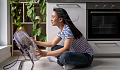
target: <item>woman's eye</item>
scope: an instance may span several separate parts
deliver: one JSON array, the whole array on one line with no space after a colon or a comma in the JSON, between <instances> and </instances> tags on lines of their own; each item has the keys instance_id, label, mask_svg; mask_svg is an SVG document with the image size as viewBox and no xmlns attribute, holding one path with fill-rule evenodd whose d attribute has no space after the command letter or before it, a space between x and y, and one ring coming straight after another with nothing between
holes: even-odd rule
<instances>
[{"instance_id":1,"label":"woman's eye","mask_svg":"<svg viewBox=\"0 0 120 70\"><path fill-rule=\"evenodd\" d=\"M54 17L50 17L53 19L54 19Z\"/></svg>"}]
</instances>

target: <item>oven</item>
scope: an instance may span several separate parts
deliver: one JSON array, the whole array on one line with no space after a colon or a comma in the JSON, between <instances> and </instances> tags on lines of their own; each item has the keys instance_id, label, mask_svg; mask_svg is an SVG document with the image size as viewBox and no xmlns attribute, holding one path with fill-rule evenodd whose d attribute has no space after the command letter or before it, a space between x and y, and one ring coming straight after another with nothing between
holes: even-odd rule
<instances>
[{"instance_id":1,"label":"oven","mask_svg":"<svg viewBox=\"0 0 120 70\"><path fill-rule=\"evenodd\" d=\"M100 41L98 40L107 41L120 40L120 9L119 5L120 7L119 3L88 3L87 6L87 39L90 40L96 40Z\"/></svg>"},{"instance_id":2,"label":"oven","mask_svg":"<svg viewBox=\"0 0 120 70\"><path fill-rule=\"evenodd\" d=\"M119 3L115 2L117 3L109 2L96 2L98 3L94 2L95 3L89 2L91 3L86 3L86 38L91 46L93 47L94 52L96 56L120 56L120 3L118 2Z\"/></svg>"}]
</instances>

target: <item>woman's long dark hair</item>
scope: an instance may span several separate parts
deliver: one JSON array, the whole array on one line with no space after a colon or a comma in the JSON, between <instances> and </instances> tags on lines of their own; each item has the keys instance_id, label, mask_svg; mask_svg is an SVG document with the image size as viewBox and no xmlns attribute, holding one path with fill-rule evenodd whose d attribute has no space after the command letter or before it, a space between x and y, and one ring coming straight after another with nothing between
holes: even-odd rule
<instances>
[{"instance_id":1,"label":"woman's long dark hair","mask_svg":"<svg viewBox=\"0 0 120 70\"><path fill-rule=\"evenodd\" d=\"M64 24L68 25L73 34L75 39L80 39L82 37L82 33L77 29L71 20L69 16L66 11L62 8L54 8L53 11L55 11L57 14L58 18L63 18L63 20Z\"/></svg>"}]
</instances>

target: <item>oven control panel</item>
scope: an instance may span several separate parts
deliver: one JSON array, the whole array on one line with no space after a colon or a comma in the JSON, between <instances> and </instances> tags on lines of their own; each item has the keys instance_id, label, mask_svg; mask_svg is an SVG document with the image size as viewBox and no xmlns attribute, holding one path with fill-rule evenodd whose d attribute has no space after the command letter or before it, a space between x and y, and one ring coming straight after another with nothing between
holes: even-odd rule
<instances>
[{"instance_id":1,"label":"oven control panel","mask_svg":"<svg viewBox=\"0 0 120 70\"><path fill-rule=\"evenodd\" d=\"M120 9L120 2L115 3L113 2L96 2L92 3L86 3L86 8L89 9Z\"/></svg>"}]
</instances>

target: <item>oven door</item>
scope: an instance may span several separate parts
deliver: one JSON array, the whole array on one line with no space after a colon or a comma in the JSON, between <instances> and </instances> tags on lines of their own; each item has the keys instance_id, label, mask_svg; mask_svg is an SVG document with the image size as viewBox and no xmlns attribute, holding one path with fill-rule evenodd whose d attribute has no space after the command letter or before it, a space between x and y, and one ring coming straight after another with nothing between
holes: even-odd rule
<instances>
[{"instance_id":1,"label":"oven door","mask_svg":"<svg viewBox=\"0 0 120 70\"><path fill-rule=\"evenodd\" d=\"M88 12L87 10L88 14L87 18L88 16L87 29L87 39L90 40L103 40L101 41L106 40L120 40L120 27L119 29L120 23L120 10L88 10Z\"/></svg>"}]
</instances>

